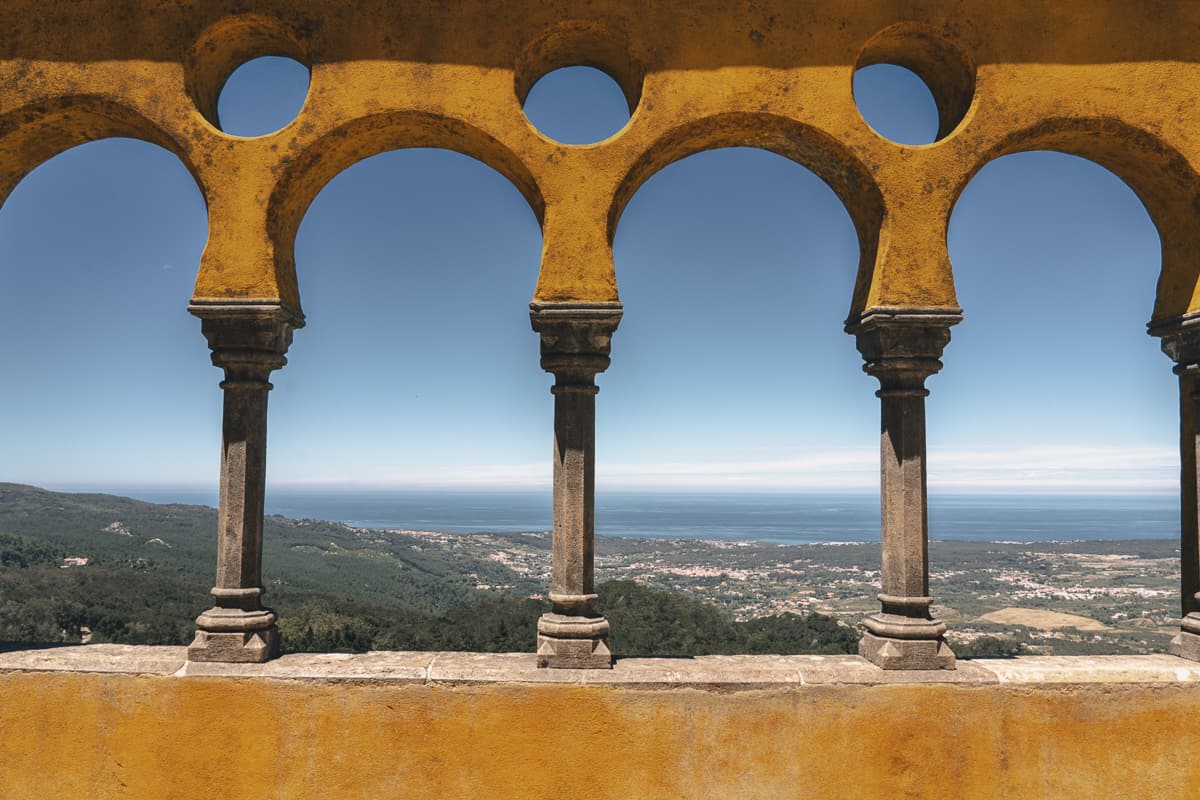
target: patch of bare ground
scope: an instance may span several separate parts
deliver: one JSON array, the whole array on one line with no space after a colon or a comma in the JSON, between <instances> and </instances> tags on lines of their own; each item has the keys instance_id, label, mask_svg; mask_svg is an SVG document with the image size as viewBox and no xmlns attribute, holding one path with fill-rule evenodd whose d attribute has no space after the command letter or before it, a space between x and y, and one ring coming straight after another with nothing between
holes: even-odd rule
<instances>
[{"instance_id":1,"label":"patch of bare ground","mask_svg":"<svg viewBox=\"0 0 1200 800\"><path fill-rule=\"evenodd\" d=\"M1110 627L1094 619L1079 615L1040 609L1033 609L1014 607L1009 607L981 615L981 619L991 623L1017 625L1044 630L1071 628L1082 631L1108 631Z\"/></svg>"}]
</instances>

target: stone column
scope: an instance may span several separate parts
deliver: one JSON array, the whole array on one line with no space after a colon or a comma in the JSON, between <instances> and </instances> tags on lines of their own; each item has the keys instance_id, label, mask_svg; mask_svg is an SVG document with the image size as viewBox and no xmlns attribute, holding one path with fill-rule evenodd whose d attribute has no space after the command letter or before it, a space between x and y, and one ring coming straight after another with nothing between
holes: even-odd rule
<instances>
[{"instance_id":1,"label":"stone column","mask_svg":"<svg viewBox=\"0 0 1200 800\"><path fill-rule=\"evenodd\" d=\"M1152 335L1160 337L1162 349L1176 364L1174 371L1179 377L1180 398L1181 524L1181 604L1182 616L1180 633L1170 642L1169 650L1172 654L1200 662L1200 521L1198 506L1200 475L1197 470L1200 436L1196 423L1200 416L1200 314L1190 314L1179 318L1151 324L1148 329Z\"/></svg>"},{"instance_id":2,"label":"stone column","mask_svg":"<svg viewBox=\"0 0 1200 800\"><path fill-rule=\"evenodd\" d=\"M875 309L847 323L846 331L855 335L865 363L863 370L880 381L881 417L881 507L882 573L881 612L867 617L859 654L884 669L955 669L955 656L944 640L945 624L931 616L928 582L928 543L925 416L926 378L941 369L940 355L950 338L949 327L961 321L961 311L942 309Z\"/></svg>"},{"instance_id":3,"label":"stone column","mask_svg":"<svg viewBox=\"0 0 1200 800\"><path fill-rule=\"evenodd\" d=\"M260 662L277 656L279 643L275 612L262 606L262 548L265 480L267 405L270 372L283 366L293 330L303 325L302 316L277 306L193 305L188 309L202 319L202 329L212 352L212 364L224 370L225 380L220 384L224 395L218 527L217 581L211 592L215 605L197 618L197 635L187 651L189 661Z\"/></svg>"},{"instance_id":4,"label":"stone column","mask_svg":"<svg viewBox=\"0 0 1200 800\"><path fill-rule=\"evenodd\" d=\"M608 368L611 339L622 315L620 304L535 304L530 304L533 329L541 335L541 366L555 375L554 393L553 517L551 611L539 619L537 629L537 661L539 667L563 668L611 668L612 656L607 643L609 623L594 608L594 474L596 374Z\"/></svg>"}]
</instances>

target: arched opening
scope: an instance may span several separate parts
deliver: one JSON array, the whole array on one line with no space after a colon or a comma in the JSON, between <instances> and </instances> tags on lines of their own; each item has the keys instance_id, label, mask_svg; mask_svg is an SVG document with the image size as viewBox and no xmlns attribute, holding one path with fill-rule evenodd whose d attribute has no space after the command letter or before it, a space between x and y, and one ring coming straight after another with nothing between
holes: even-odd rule
<instances>
[{"instance_id":1,"label":"arched opening","mask_svg":"<svg viewBox=\"0 0 1200 800\"><path fill-rule=\"evenodd\" d=\"M5 548L24 568L3 571L0 640L77 641L89 628L97 640L185 644L190 636L196 601L205 595L211 576L181 572L181 563L212 563L213 531L174 530L85 499L68 503L40 493L27 485L72 491L103 491L158 499L164 491L215 502L220 403L217 380L195 320L186 310L207 232L205 202L190 173L173 154L155 145L131 139L106 139L65 150L30 172L8 196L0 213L0 339L7 380L0 406L0 480L27 486L4 486ZM29 546L38 554L31 560L18 557ZM38 519L36 530L17 521Z\"/></svg>"},{"instance_id":2,"label":"arched opening","mask_svg":"<svg viewBox=\"0 0 1200 800\"><path fill-rule=\"evenodd\" d=\"M626 314L613 346L613 364L599 381L597 532L654 537L809 543L827 540L878 540L878 407L873 384L842 325L860 266L859 233L838 196L824 181L795 161L765 150L738 147L702 152L673 163L647 179L627 206L614 242L615 264ZM743 620L788 611L860 612L862 605L847 609L821 569L800 568L781 581L750 585L749 578L714 573L711 581L684 578L687 568L712 569L714 564L681 565L660 559L667 569L645 572L644 579L663 587L696 592ZM878 544L859 546L864 565L878 577ZM865 599L875 595L869 570L860 586Z\"/></svg>"},{"instance_id":3,"label":"arched opening","mask_svg":"<svg viewBox=\"0 0 1200 800\"><path fill-rule=\"evenodd\" d=\"M536 339L529 328L528 303L538 270L541 231L528 205L503 176L472 158L444 150L416 149L389 152L357 163L329 182L308 210L297 239L297 262L308 325L275 382L272 457L278 461L271 475L276 483L445 489L488 485L488 465L538 464L538 472L510 480L498 471L496 488L512 489L529 480L543 484L545 375L536 364Z\"/></svg>"},{"instance_id":4,"label":"arched opening","mask_svg":"<svg viewBox=\"0 0 1200 800\"><path fill-rule=\"evenodd\" d=\"M537 338L530 328L529 302L538 273L541 239L538 221L522 194L505 177L475 159L446 150L404 149L373 156L345 169L322 189L303 219L296 242L296 263L308 323L289 351L289 365L273 376L267 511L291 517L332 519L367 528L464 532L511 530L549 529L549 377L539 367ZM483 596L480 590L504 583L494 575L465 573L461 563L420 553L420 539L386 536L358 549L343 542L319 556L293 542L267 540L264 555L286 648L480 648L473 641L438 638L437 630L454 626L428 617L409 625L412 610L440 615ZM339 618L327 598L351 584L371 612L358 608ZM372 638L341 641L339 630L360 625L369 612L388 622ZM515 588L527 595L545 588L536 573ZM532 628L513 628L521 650L532 645ZM288 570L298 557L306 559L302 570ZM504 624L499 607L494 622Z\"/></svg>"},{"instance_id":5,"label":"arched opening","mask_svg":"<svg viewBox=\"0 0 1200 800\"><path fill-rule=\"evenodd\" d=\"M1000 546L996 556L1005 567L989 591L934 576L934 593L946 604L953 635L997 635L1055 652L1164 652L1175 610L1178 578L1178 388L1156 341L1144 334L1153 310L1163 251L1155 225L1139 198L1120 178L1090 160L1041 150L1005 156L984 166L963 193L952 215L948 244L965 321L955 331L929 400L930 538L1034 542L1085 540L1072 545ZM953 553L938 558L947 569L955 569Z\"/></svg>"},{"instance_id":6,"label":"arched opening","mask_svg":"<svg viewBox=\"0 0 1200 800\"><path fill-rule=\"evenodd\" d=\"M810 168L832 191L849 214L857 237L859 259L850 307L856 309L865 308L876 262L880 238L885 235L887 222L882 197L873 179L858 158L825 132L770 114L726 113L704 118L668 131L635 162L616 191L609 209L608 224L610 242L615 240L617 226L631 198L647 180L665 168L692 155L729 148L752 147L781 156L790 161Z\"/></svg>"},{"instance_id":7,"label":"arched opening","mask_svg":"<svg viewBox=\"0 0 1200 800\"><path fill-rule=\"evenodd\" d=\"M517 188L540 226L544 212L544 203L535 180L528 169L512 151L482 130L453 119L419 112L361 117L331 132L298 156L278 182L268 202L268 233L274 246L277 275L287 300L297 304L295 256L294 250L300 225L317 194L341 173L370 157L396 150L416 151L426 148L447 149L482 162L505 177Z\"/></svg>"}]
</instances>

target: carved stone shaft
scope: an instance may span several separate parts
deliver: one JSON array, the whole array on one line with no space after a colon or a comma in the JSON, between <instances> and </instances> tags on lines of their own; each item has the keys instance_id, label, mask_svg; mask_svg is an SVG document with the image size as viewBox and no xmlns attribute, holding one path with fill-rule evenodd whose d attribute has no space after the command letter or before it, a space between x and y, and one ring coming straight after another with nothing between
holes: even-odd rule
<instances>
[{"instance_id":1,"label":"carved stone shaft","mask_svg":"<svg viewBox=\"0 0 1200 800\"><path fill-rule=\"evenodd\" d=\"M881 611L865 619L866 632L860 642L860 654L884 669L954 669L956 659L944 639L946 625L931 616L928 580L928 535L925 402L925 379L941 369L940 355L950 338L949 327L961 320L961 313L944 309L875 309L847 323L847 332L854 334L865 361L864 371L880 380L881 418L881 501L882 577Z\"/></svg>"},{"instance_id":2,"label":"carved stone shaft","mask_svg":"<svg viewBox=\"0 0 1200 800\"><path fill-rule=\"evenodd\" d=\"M211 591L215 606L198 616L196 637L188 650L189 661L263 662L278 654L279 644L275 612L262 606L262 554L265 484L267 405L270 372L283 366L293 330L303 324L302 318L279 307L194 305L189 309L202 319L202 330L212 350L212 363L225 372L223 412L216 583Z\"/></svg>"},{"instance_id":3,"label":"carved stone shaft","mask_svg":"<svg viewBox=\"0 0 1200 800\"><path fill-rule=\"evenodd\" d=\"M594 559L595 409L595 375L608 367L611 337L621 318L620 304L531 304L532 328L541 335L541 366L554 375L553 520L551 597L552 611L538 619L537 660L539 667L566 668L611 668L612 656L607 643L609 624L594 608Z\"/></svg>"},{"instance_id":4,"label":"carved stone shaft","mask_svg":"<svg viewBox=\"0 0 1200 800\"><path fill-rule=\"evenodd\" d=\"M1180 451L1181 473L1180 493L1181 551L1181 630L1168 646L1171 653L1188 659L1200 661L1200 509L1200 473L1197 469L1200 451L1200 433L1197 429L1197 421L1200 417L1200 314L1190 314L1183 317L1150 324L1149 333L1160 338L1162 349L1176 364L1174 371L1179 377L1180 399Z\"/></svg>"}]
</instances>

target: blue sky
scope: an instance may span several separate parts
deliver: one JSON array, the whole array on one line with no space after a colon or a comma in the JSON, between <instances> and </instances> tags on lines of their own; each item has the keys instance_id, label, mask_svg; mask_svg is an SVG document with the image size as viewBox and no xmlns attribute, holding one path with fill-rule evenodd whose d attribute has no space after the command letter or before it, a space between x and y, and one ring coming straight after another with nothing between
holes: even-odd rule
<instances>
[{"instance_id":1,"label":"blue sky","mask_svg":"<svg viewBox=\"0 0 1200 800\"><path fill-rule=\"evenodd\" d=\"M598 483L603 488L751 491L874 491L877 487L878 399L843 324L859 255L851 222L835 195L809 171L772 153L736 148L700 154L666 168L638 191L621 221L613 250L626 312L598 398ZM549 484L552 400L527 317L542 243L535 217L508 181L475 160L443 151L410 150L378 155L339 174L318 196L300 229L296 257L308 326L298 333L271 400L269 478L276 485L436 488L540 488ZM1137 197L1116 177L1090 162L1056 153L1028 153L995 161L975 177L955 211L948 240L966 320L956 328L928 402L931 487L937 491L1171 491L1177 486L1176 389L1169 362L1145 333L1159 267L1158 235ZM210 487L216 483L220 420L219 372L210 365L198 321L185 312L206 235L205 206L190 176L172 155L146 143L111 139L69 150L30 173L0 209L0 337L8 367L0 414L0 479L74 488L151 484ZM593 141L620 129L629 115L616 85L596 71L579 69L549 75L531 92L526 113L546 133L567 142ZM273 58L238 71L221 97L221 122L227 131L255 136L281 127L304 102L305 70ZM931 97L911 72L878 66L859 73L854 92L868 122L897 141L928 142L937 124Z\"/></svg>"}]
</instances>

